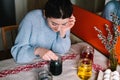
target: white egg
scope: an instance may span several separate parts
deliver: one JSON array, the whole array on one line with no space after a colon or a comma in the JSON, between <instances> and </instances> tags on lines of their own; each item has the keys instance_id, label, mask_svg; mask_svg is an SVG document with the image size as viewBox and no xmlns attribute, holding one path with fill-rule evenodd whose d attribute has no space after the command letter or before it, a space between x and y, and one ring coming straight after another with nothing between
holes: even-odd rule
<instances>
[{"instance_id":1,"label":"white egg","mask_svg":"<svg viewBox=\"0 0 120 80\"><path fill-rule=\"evenodd\" d=\"M119 76L119 72L117 71L115 71L110 74L113 75Z\"/></svg>"},{"instance_id":2,"label":"white egg","mask_svg":"<svg viewBox=\"0 0 120 80\"><path fill-rule=\"evenodd\" d=\"M102 77L105 79L109 79L110 78L110 74L106 74Z\"/></svg>"},{"instance_id":3,"label":"white egg","mask_svg":"<svg viewBox=\"0 0 120 80\"><path fill-rule=\"evenodd\" d=\"M120 80L120 75L118 71L116 71L112 72L110 69L106 69L103 76L103 80Z\"/></svg>"},{"instance_id":4,"label":"white egg","mask_svg":"<svg viewBox=\"0 0 120 80\"><path fill-rule=\"evenodd\" d=\"M112 75L111 80L119 80L119 77L117 76L113 76Z\"/></svg>"},{"instance_id":5,"label":"white egg","mask_svg":"<svg viewBox=\"0 0 120 80\"><path fill-rule=\"evenodd\" d=\"M105 80L111 80L109 79L102 79Z\"/></svg>"},{"instance_id":6,"label":"white egg","mask_svg":"<svg viewBox=\"0 0 120 80\"><path fill-rule=\"evenodd\" d=\"M108 68L107 71L106 69L104 73L106 74L110 74L111 72L110 68L109 70Z\"/></svg>"}]
</instances>

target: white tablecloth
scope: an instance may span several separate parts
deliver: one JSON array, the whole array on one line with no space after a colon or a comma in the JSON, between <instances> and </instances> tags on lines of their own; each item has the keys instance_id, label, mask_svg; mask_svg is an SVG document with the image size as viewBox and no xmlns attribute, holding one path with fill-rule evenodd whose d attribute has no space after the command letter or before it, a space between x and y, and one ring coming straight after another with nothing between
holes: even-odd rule
<instances>
[{"instance_id":1,"label":"white tablecloth","mask_svg":"<svg viewBox=\"0 0 120 80\"><path fill-rule=\"evenodd\" d=\"M53 80L80 80L78 76L77 75L77 63L79 56L77 56L73 59L67 59L64 61L63 62L63 71L61 75L57 76L53 76ZM0 77L0 80L37 80L38 78L38 72L43 68L45 67L40 67L42 68L35 68L25 71L24 70L17 73L7 75L3 77ZM107 58L99 52L96 50L95 49L94 58L94 64L97 65L101 65L101 68L106 69L107 67ZM16 67L21 65L15 64L15 63L13 59L10 59L6 60L0 61L0 73L3 71L11 69L15 70L13 69ZM70 54L71 53L79 54L80 52L81 47L84 45L87 45L84 43L78 43L74 45L73 44L70 50ZM95 69L93 69L93 74L91 78L91 80L96 80L97 78L98 72L95 71ZM23 66L22 64L21 66Z\"/></svg>"}]
</instances>

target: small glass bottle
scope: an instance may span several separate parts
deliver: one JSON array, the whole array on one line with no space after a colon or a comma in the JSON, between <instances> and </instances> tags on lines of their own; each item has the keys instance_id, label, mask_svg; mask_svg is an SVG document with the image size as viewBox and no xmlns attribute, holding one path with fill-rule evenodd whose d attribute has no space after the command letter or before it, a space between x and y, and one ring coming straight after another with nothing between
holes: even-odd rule
<instances>
[{"instance_id":1,"label":"small glass bottle","mask_svg":"<svg viewBox=\"0 0 120 80\"><path fill-rule=\"evenodd\" d=\"M43 70L45 69L41 70L38 74L38 80L53 80L52 74L47 70Z\"/></svg>"}]
</instances>

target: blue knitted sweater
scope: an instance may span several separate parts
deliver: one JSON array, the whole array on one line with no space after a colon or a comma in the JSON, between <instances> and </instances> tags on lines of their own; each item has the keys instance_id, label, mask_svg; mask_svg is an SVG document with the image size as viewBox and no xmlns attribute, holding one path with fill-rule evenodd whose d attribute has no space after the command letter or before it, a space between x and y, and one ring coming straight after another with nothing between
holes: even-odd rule
<instances>
[{"instance_id":1,"label":"blue knitted sweater","mask_svg":"<svg viewBox=\"0 0 120 80\"><path fill-rule=\"evenodd\" d=\"M54 32L48 25L46 21L46 20L43 15L42 10L34 10L30 12L24 17L24 18L21 22L19 26L18 33L18 34L15 41L15 45L12 47L11 52L12 55L14 59L17 63L28 63L32 61L37 58L41 58L35 55L34 56L34 52L35 48L40 47L49 49L58 54L64 54L68 52L70 48L71 44L70 37L70 31L67 31L66 34L66 38L61 38L59 32Z\"/></svg>"}]
</instances>

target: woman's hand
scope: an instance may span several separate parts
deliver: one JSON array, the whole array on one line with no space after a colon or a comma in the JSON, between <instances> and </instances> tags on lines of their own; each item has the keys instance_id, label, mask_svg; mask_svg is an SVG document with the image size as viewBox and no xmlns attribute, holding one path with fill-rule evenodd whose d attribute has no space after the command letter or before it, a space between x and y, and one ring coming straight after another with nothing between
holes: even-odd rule
<instances>
[{"instance_id":1,"label":"woman's hand","mask_svg":"<svg viewBox=\"0 0 120 80\"><path fill-rule=\"evenodd\" d=\"M39 55L43 60L49 60L47 61L53 60L57 60L58 58L57 54L56 56L55 53L50 50L49 50L45 48L36 48L35 51L35 55Z\"/></svg>"},{"instance_id":2,"label":"woman's hand","mask_svg":"<svg viewBox=\"0 0 120 80\"><path fill-rule=\"evenodd\" d=\"M69 18L69 22L65 25L67 26L61 28L60 31L60 36L63 37L65 36L67 30L69 30L74 26L75 22L76 21L74 16L73 15Z\"/></svg>"}]
</instances>

